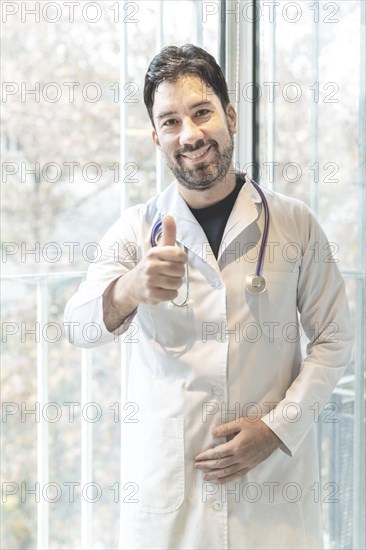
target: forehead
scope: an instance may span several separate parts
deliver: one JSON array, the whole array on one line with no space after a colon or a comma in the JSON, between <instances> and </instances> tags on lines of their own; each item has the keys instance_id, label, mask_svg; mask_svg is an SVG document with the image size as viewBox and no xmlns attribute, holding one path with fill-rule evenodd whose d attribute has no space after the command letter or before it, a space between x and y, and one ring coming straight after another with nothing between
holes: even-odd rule
<instances>
[{"instance_id":1,"label":"forehead","mask_svg":"<svg viewBox=\"0 0 366 550\"><path fill-rule=\"evenodd\" d=\"M194 103L208 101L217 106L221 105L220 99L208 85L197 76L186 75L173 82L169 81L164 81L156 88L154 97L153 112L154 116L158 116L160 112L167 110L168 107L177 110L181 108L188 108Z\"/></svg>"}]
</instances>

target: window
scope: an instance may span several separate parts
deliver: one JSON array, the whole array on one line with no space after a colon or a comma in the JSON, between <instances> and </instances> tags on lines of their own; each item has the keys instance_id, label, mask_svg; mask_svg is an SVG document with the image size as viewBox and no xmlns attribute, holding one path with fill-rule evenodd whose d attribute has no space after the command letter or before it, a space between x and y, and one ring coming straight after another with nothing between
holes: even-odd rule
<instances>
[{"instance_id":1,"label":"window","mask_svg":"<svg viewBox=\"0 0 366 550\"><path fill-rule=\"evenodd\" d=\"M239 165L264 186L304 201L312 208L328 237L334 255L344 276L355 332L355 346L353 359L318 421L318 432L321 460L323 516L327 548L365 548L365 404L364 381L365 355L364 335L365 331L365 110L365 3L356 1L340 2L262 2L239 4L234 26L232 15L230 23L239 37L237 56L237 78L232 80L231 87L236 93L241 129L249 123L250 136L241 132L237 154Z\"/></svg>"},{"instance_id":2,"label":"window","mask_svg":"<svg viewBox=\"0 0 366 550\"><path fill-rule=\"evenodd\" d=\"M149 122L142 99L143 79L149 60L166 44L192 42L202 45L217 57L219 44L218 19L211 16L203 26L200 1L147 1L83 2L73 6L66 2L2 2L3 117L2 140L2 223L3 356L2 371L3 433L2 440L4 489L2 541L5 548L117 548L119 538L119 502L124 495L119 484L120 430L124 419L131 411L122 408L124 382L121 378L121 363L126 364L129 347L117 344L87 352L72 348L64 339L63 312L66 301L76 290L88 267L98 255L98 240L126 206L144 201L172 179L154 149Z\"/></svg>"},{"instance_id":3,"label":"window","mask_svg":"<svg viewBox=\"0 0 366 550\"><path fill-rule=\"evenodd\" d=\"M2 411L3 501L2 544L7 548L118 548L119 501L125 496L119 483L120 452L124 452L120 431L131 408L123 409L125 380L120 367L128 362L130 334L125 335L122 347L117 342L93 351L80 351L65 341L63 321L64 305L80 283L88 266L98 257L98 240L126 206L142 202L167 185L172 178L152 144L150 125L142 99L143 79L149 60L165 45L192 42L203 46L221 62L228 79L231 99L238 107L240 132L236 141L236 164L268 187L303 200L311 206L335 247L347 286L356 337L354 358L318 423L324 506L324 524L329 548L365 548L364 330L365 288L365 3L354 0L343 2L269 2L182 0L113 1L83 2L73 6L66 2L3 2L1 11L3 76L2 99L2 270L3 314Z\"/></svg>"}]
</instances>

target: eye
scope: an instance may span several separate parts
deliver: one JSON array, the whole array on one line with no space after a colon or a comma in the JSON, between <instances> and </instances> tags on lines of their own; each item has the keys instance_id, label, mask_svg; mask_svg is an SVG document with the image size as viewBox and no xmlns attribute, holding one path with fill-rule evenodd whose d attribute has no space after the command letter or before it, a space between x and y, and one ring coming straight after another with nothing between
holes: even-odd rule
<instances>
[{"instance_id":1,"label":"eye","mask_svg":"<svg viewBox=\"0 0 366 550\"><path fill-rule=\"evenodd\" d=\"M200 109L200 110L196 112L196 116L200 117L204 117L208 115L210 112L210 110L206 109Z\"/></svg>"},{"instance_id":2,"label":"eye","mask_svg":"<svg viewBox=\"0 0 366 550\"><path fill-rule=\"evenodd\" d=\"M178 123L177 119L170 119L166 120L163 124L163 126L172 126Z\"/></svg>"}]
</instances>

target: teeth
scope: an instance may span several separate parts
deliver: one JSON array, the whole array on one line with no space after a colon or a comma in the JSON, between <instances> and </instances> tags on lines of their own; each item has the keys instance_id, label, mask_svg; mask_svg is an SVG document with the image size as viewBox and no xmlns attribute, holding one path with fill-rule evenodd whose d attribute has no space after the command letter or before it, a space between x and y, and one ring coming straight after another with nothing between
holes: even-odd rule
<instances>
[{"instance_id":1,"label":"teeth","mask_svg":"<svg viewBox=\"0 0 366 550\"><path fill-rule=\"evenodd\" d=\"M203 151L204 152L196 152L183 155L192 160L194 160L203 156L207 151L209 147L208 145Z\"/></svg>"}]
</instances>

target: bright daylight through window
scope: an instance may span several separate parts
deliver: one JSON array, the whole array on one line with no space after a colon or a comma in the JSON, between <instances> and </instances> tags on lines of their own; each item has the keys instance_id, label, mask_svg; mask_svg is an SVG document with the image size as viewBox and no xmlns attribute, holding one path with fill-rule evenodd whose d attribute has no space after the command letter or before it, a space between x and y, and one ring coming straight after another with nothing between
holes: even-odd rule
<instances>
[{"instance_id":1,"label":"bright daylight through window","mask_svg":"<svg viewBox=\"0 0 366 550\"><path fill-rule=\"evenodd\" d=\"M365 1L281 0L106 0L48 1L5 1L1 3L2 329L1 401L2 503L1 546L8 549L162 547L202 547L285 548L285 544L309 548L322 529L325 549L365 549L365 272L366 198ZM123 317L132 322L126 332L106 329L107 287L99 289L142 262L147 252L158 255L164 246L175 248L175 264L184 262L178 296L153 303L143 300ZM210 456L209 448L234 441L236 433L212 435L209 428L236 417L245 417L243 431L261 427L272 453L233 482L231 495L214 477L212 462L228 458ZM152 67L152 121L144 103L145 74L152 60L164 47L194 44L215 58L228 84L229 111L222 85L208 87L202 69L156 84ZM162 193L159 213L177 212L177 234L156 215L152 201L145 217L136 208ZM214 182L214 168L225 173L231 192L216 196L194 188ZM84 298L76 292L82 282L91 294L89 318L77 317ZM269 231L263 259L259 249L265 230L263 192L269 203ZM346 356L344 370L322 404L324 389ZM306 462L300 462L306 421L311 434ZM145 289L133 287L143 271L134 271L126 303ZM308 517L318 518L310 530L299 519L306 499ZM342 330L347 314L340 283L343 277L351 322ZM170 51L170 66L194 63L195 50L190 50L189 60L177 62ZM247 175L243 179L228 170L233 140L233 169ZM100 266L113 266L94 281L90 276ZM180 192L166 191L176 175ZM154 458L162 456L166 469L154 468ZM251 423L246 419L255 412L264 422ZM319 362L323 378L314 391ZM101 239L122 214L120 225ZM202 197L216 199L203 210ZM309 361L299 370L301 352ZM87 345L77 348L79 332ZM256 522L261 514L266 518L259 529ZM287 417L285 423L278 422L279 411ZM145 375L139 386L136 371ZM217 469L232 468L229 460Z\"/></svg>"}]
</instances>

